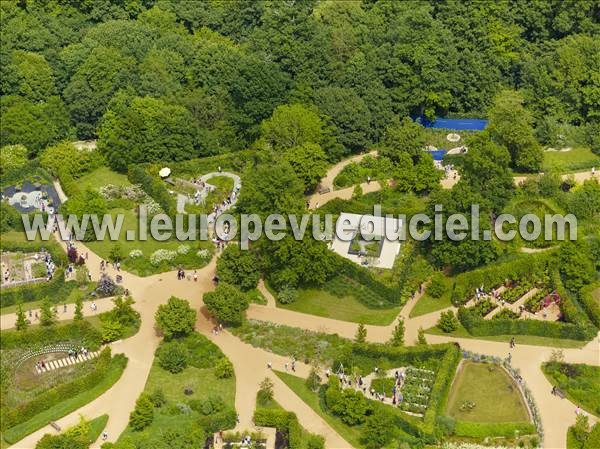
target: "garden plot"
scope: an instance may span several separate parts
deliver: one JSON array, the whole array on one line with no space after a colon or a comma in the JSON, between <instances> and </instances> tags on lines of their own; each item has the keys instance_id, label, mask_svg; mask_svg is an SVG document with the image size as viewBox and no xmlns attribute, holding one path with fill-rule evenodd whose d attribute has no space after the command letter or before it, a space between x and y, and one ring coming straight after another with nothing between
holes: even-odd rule
<instances>
[{"instance_id":1,"label":"garden plot","mask_svg":"<svg viewBox=\"0 0 600 449\"><path fill-rule=\"evenodd\" d=\"M46 279L48 270L44 261L45 253L1 252L0 261L0 266L2 274L2 286L12 286L28 282L33 282Z\"/></svg>"},{"instance_id":2,"label":"garden plot","mask_svg":"<svg viewBox=\"0 0 600 449\"><path fill-rule=\"evenodd\" d=\"M369 399L376 400L389 406L396 407L405 412L412 415L422 417L428 407L432 388L435 378L435 371L409 366L396 368L385 371L379 371L357 379L353 381L346 376L339 376L345 388L352 388L362 393Z\"/></svg>"}]
</instances>

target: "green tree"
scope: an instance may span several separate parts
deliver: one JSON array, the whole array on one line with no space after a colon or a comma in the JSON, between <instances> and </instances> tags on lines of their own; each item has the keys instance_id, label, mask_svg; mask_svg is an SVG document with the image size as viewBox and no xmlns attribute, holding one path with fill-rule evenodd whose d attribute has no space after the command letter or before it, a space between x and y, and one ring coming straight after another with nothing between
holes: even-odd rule
<instances>
[{"instance_id":1,"label":"green tree","mask_svg":"<svg viewBox=\"0 0 600 449\"><path fill-rule=\"evenodd\" d=\"M75 301L74 320L77 321L82 321L83 319L83 300L81 296L77 296L76 303Z\"/></svg>"},{"instance_id":2,"label":"green tree","mask_svg":"<svg viewBox=\"0 0 600 449\"><path fill-rule=\"evenodd\" d=\"M119 340L123 334L123 327L118 321L111 318L112 317L108 317L103 320L102 325L102 339L103 343L107 343Z\"/></svg>"},{"instance_id":3,"label":"green tree","mask_svg":"<svg viewBox=\"0 0 600 449\"><path fill-rule=\"evenodd\" d=\"M13 52L11 68L13 71L13 93L17 94L33 102L43 102L49 97L57 94L52 71L50 66L43 55L35 53L18 50Z\"/></svg>"},{"instance_id":4,"label":"green tree","mask_svg":"<svg viewBox=\"0 0 600 449\"><path fill-rule=\"evenodd\" d=\"M321 178L325 175L327 167L326 156L320 145L313 143L306 143L289 149L285 155L285 158L289 163L296 173L298 177L303 183L305 192L313 192Z\"/></svg>"},{"instance_id":5,"label":"green tree","mask_svg":"<svg viewBox=\"0 0 600 449\"><path fill-rule=\"evenodd\" d=\"M56 323L56 313L53 307L52 303L48 297L45 297L42 302L40 309L40 324L43 326L50 326Z\"/></svg>"},{"instance_id":6,"label":"green tree","mask_svg":"<svg viewBox=\"0 0 600 449\"><path fill-rule=\"evenodd\" d=\"M267 216L271 214L295 214L300 215L305 209L305 201L303 197L304 186L289 163L283 162L274 165L267 163L260 164L247 171L244 180L244 187L241 191L237 205L237 210L242 213L253 214L258 214L262 216Z\"/></svg>"},{"instance_id":7,"label":"green tree","mask_svg":"<svg viewBox=\"0 0 600 449\"><path fill-rule=\"evenodd\" d=\"M427 343L426 337L425 336L425 332L423 328L421 327L419 327L418 332L417 339L416 343L419 345L426 345Z\"/></svg>"},{"instance_id":8,"label":"green tree","mask_svg":"<svg viewBox=\"0 0 600 449\"><path fill-rule=\"evenodd\" d=\"M16 330L21 331L22 331L26 330L30 323L30 322L26 317L26 315L22 308L22 305L19 303L17 307L17 314L15 326Z\"/></svg>"},{"instance_id":9,"label":"green tree","mask_svg":"<svg viewBox=\"0 0 600 449\"><path fill-rule=\"evenodd\" d=\"M243 250L237 245L229 245L223 252L217 261L217 271L220 281L237 286L243 291L247 291L256 288L260 275L260 265L255 253L250 250Z\"/></svg>"},{"instance_id":10,"label":"green tree","mask_svg":"<svg viewBox=\"0 0 600 449\"><path fill-rule=\"evenodd\" d=\"M131 163L170 161L179 161L193 158L197 153L194 147L194 133L191 114L182 106L170 104L160 99L149 97L137 97L131 98L124 95L118 95L111 103L109 108L103 118L99 132L98 149L106 158L110 166L117 171L125 172Z\"/></svg>"},{"instance_id":11,"label":"green tree","mask_svg":"<svg viewBox=\"0 0 600 449\"><path fill-rule=\"evenodd\" d=\"M204 294L203 300L209 311L212 314L220 321L226 324L237 325L241 324L244 318L244 313L249 305L247 296L236 287L232 285L220 282L215 290Z\"/></svg>"},{"instance_id":12,"label":"green tree","mask_svg":"<svg viewBox=\"0 0 600 449\"><path fill-rule=\"evenodd\" d=\"M234 374L234 369L233 365L226 357L222 357L215 363L214 372L216 377L220 379L231 378Z\"/></svg>"},{"instance_id":13,"label":"green tree","mask_svg":"<svg viewBox=\"0 0 600 449\"><path fill-rule=\"evenodd\" d=\"M134 430L139 432L151 424L154 418L154 406L148 394L142 393L136 401L135 409L131 412L129 420L129 426Z\"/></svg>"},{"instance_id":14,"label":"green tree","mask_svg":"<svg viewBox=\"0 0 600 449\"><path fill-rule=\"evenodd\" d=\"M403 318L399 320L394 329L391 337L389 343L393 346L404 346L404 337L405 327Z\"/></svg>"},{"instance_id":15,"label":"green tree","mask_svg":"<svg viewBox=\"0 0 600 449\"><path fill-rule=\"evenodd\" d=\"M364 343L366 342L367 330L364 324L363 323L359 323L355 336L355 342L358 343Z\"/></svg>"},{"instance_id":16,"label":"green tree","mask_svg":"<svg viewBox=\"0 0 600 449\"><path fill-rule=\"evenodd\" d=\"M566 242L560 246L559 256L560 262L559 267L565 287L575 292L592 282L596 275L596 270L590 256L590 247L583 241Z\"/></svg>"},{"instance_id":17,"label":"green tree","mask_svg":"<svg viewBox=\"0 0 600 449\"><path fill-rule=\"evenodd\" d=\"M320 144L324 139L324 132L325 124L314 108L310 108L298 103L295 104L278 106L273 112L273 115L268 119L263 121L261 125L261 135L267 145L277 152L281 152L308 144Z\"/></svg>"},{"instance_id":18,"label":"green tree","mask_svg":"<svg viewBox=\"0 0 600 449\"><path fill-rule=\"evenodd\" d=\"M319 389L320 385L320 378L315 368L313 367L310 371L305 383L307 387L308 388L312 391L316 391Z\"/></svg>"},{"instance_id":19,"label":"green tree","mask_svg":"<svg viewBox=\"0 0 600 449\"><path fill-rule=\"evenodd\" d=\"M401 120L397 120L386 128L385 136L378 151L380 156L388 157L395 163L400 162L403 154L407 154L416 160L422 155L425 148L426 142L425 129L409 117L405 117Z\"/></svg>"},{"instance_id":20,"label":"green tree","mask_svg":"<svg viewBox=\"0 0 600 449\"><path fill-rule=\"evenodd\" d=\"M110 313L115 320L124 326L130 326L135 324L139 319L139 313L133 309L134 299L130 296L118 296L112 300L114 306Z\"/></svg>"},{"instance_id":21,"label":"green tree","mask_svg":"<svg viewBox=\"0 0 600 449\"><path fill-rule=\"evenodd\" d=\"M394 437L394 430L396 427L392 414L383 409L381 409L376 411L373 415L367 418L363 429L361 433L361 439L368 449L377 449L386 447Z\"/></svg>"},{"instance_id":22,"label":"green tree","mask_svg":"<svg viewBox=\"0 0 600 449\"><path fill-rule=\"evenodd\" d=\"M196 311L190 307L189 302L185 300L171 296L166 304L160 304L155 314L156 324L167 340L185 336L193 332L196 320Z\"/></svg>"},{"instance_id":23,"label":"green tree","mask_svg":"<svg viewBox=\"0 0 600 449\"><path fill-rule=\"evenodd\" d=\"M273 400L273 396L274 392L273 393L274 386L273 382L270 378L266 377L260 382L259 389L257 395L257 402L262 405L266 405Z\"/></svg>"},{"instance_id":24,"label":"green tree","mask_svg":"<svg viewBox=\"0 0 600 449\"><path fill-rule=\"evenodd\" d=\"M0 148L0 175L4 176L9 173L13 173L24 167L28 160L27 157L28 152L26 147L22 145L7 145Z\"/></svg>"},{"instance_id":25,"label":"green tree","mask_svg":"<svg viewBox=\"0 0 600 449\"><path fill-rule=\"evenodd\" d=\"M493 105L489 112L489 123L487 131L493 140L509 150L513 166L518 170L530 172L540 171L543 161L543 151L535 138L533 126L533 117L523 106L523 97L519 92L504 90L496 97Z\"/></svg>"},{"instance_id":26,"label":"green tree","mask_svg":"<svg viewBox=\"0 0 600 449\"><path fill-rule=\"evenodd\" d=\"M446 333L450 333L454 331L458 328L459 324L455 314L452 310L445 311L447 312L442 312L439 320L437 325L442 331Z\"/></svg>"}]
</instances>

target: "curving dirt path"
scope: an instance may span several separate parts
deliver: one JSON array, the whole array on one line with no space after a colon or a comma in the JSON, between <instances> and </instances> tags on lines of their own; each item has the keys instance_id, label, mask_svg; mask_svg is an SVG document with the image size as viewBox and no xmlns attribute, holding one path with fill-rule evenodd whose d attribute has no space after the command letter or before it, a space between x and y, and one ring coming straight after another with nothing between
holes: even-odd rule
<instances>
[{"instance_id":1,"label":"curving dirt path","mask_svg":"<svg viewBox=\"0 0 600 449\"><path fill-rule=\"evenodd\" d=\"M320 182L320 187L330 189L330 191L322 194L317 191L308 197L308 203L309 209L316 209L334 199L341 199L346 200L351 199L356 186L353 186L338 190L334 190L334 178L342 171L344 167L353 162L359 162L367 155L376 156L378 151L371 151L371 152L351 157L341 161L330 168ZM575 182L580 183L590 179L596 179L600 180L600 174L598 170L594 173L590 170L588 171L566 174L561 176L563 180L573 178ZM455 170L451 170L440 182L443 189L450 189L460 181L460 174ZM370 183L364 183L360 184L364 193L369 193L379 191L381 187L380 183L375 180ZM514 184L518 185L529 178L526 176L514 176Z\"/></svg>"}]
</instances>

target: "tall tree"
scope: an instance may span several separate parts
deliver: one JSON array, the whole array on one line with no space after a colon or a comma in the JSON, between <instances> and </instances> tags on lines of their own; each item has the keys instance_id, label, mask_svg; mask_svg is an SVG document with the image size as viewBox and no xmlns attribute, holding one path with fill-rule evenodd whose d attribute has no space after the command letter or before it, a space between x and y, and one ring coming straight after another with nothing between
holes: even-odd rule
<instances>
[{"instance_id":1,"label":"tall tree","mask_svg":"<svg viewBox=\"0 0 600 449\"><path fill-rule=\"evenodd\" d=\"M496 97L493 105L489 112L489 125L487 130L494 141L508 149L511 156L512 164L515 169L530 172L540 171L542 165L543 157L543 151L535 137L533 126L533 118L523 105L524 100L519 92L504 90Z\"/></svg>"}]
</instances>

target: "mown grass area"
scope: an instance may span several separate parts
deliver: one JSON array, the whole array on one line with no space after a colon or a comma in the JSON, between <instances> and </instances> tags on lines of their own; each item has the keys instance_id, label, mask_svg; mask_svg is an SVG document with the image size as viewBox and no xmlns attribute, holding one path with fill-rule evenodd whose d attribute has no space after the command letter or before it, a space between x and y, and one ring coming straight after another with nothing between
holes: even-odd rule
<instances>
[{"instance_id":1,"label":"mown grass area","mask_svg":"<svg viewBox=\"0 0 600 449\"><path fill-rule=\"evenodd\" d=\"M581 348L589 342L584 341L565 339L559 339L539 336L517 335L505 335L489 336L475 337L469 334L467 330L459 323L459 327L454 331L450 333L447 333L435 326L424 331L428 334L460 338L471 338L481 340L503 342L509 343L512 338L515 338L516 344L525 344L529 345L562 348Z\"/></svg>"},{"instance_id":2,"label":"mown grass area","mask_svg":"<svg viewBox=\"0 0 600 449\"><path fill-rule=\"evenodd\" d=\"M437 298L430 295L429 289L426 289L421 298L416 303L409 313L409 318L420 316L450 307L452 304L451 299L453 283L453 279L442 275L435 277L443 286L443 291L440 297Z\"/></svg>"},{"instance_id":3,"label":"mown grass area","mask_svg":"<svg viewBox=\"0 0 600 449\"><path fill-rule=\"evenodd\" d=\"M502 368L493 364L470 362L464 362L460 369L453 383L447 406L447 414L458 420L481 423L500 423L525 422L530 420L527 410L517 386ZM470 411L466 406L467 402L475 405Z\"/></svg>"},{"instance_id":4,"label":"mown grass area","mask_svg":"<svg viewBox=\"0 0 600 449\"><path fill-rule=\"evenodd\" d=\"M183 242L172 239L165 241L154 240L149 234L147 240L139 241L139 233L138 218L132 210L118 208L110 211L115 220L118 213L123 215L123 224L118 241L112 241L107 238L103 240L87 242L87 246L94 252L108 261L115 246L119 247L121 258L121 268L141 276L146 276L175 269L180 266L186 269L198 269L206 265L212 256L213 246L209 241ZM164 261L157 265L152 264L150 258L155 251L161 249L178 252L181 246L187 246L187 253L183 254L178 253L177 257L170 262ZM142 250L142 257L130 257L131 250ZM134 230L136 240L127 240L127 230ZM205 250L209 252L206 257L202 257L197 254L199 250Z\"/></svg>"},{"instance_id":5,"label":"mown grass area","mask_svg":"<svg viewBox=\"0 0 600 449\"><path fill-rule=\"evenodd\" d=\"M77 183L82 192L87 189L97 190L102 187L109 184L120 186L127 186L131 184L126 175L115 172L107 167L103 166L92 171L78 179Z\"/></svg>"},{"instance_id":6,"label":"mown grass area","mask_svg":"<svg viewBox=\"0 0 600 449\"><path fill-rule=\"evenodd\" d=\"M303 313L315 315L328 318L372 325L388 325L393 321L400 311L400 307L376 309L370 308L366 306L352 296L348 296L338 297L327 291L316 289L298 289L298 299L293 304L283 304L277 303L278 307Z\"/></svg>"},{"instance_id":7,"label":"mown grass area","mask_svg":"<svg viewBox=\"0 0 600 449\"><path fill-rule=\"evenodd\" d=\"M542 370L551 384L557 386L566 394L567 398L578 405L585 410L594 415L600 417L600 367L584 364L571 364L555 362L550 362L542 365Z\"/></svg>"},{"instance_id":8,"label":"mown grass area","mask_svg":"<svg viewBox=\"0 0 600 449\"><path fill-rule=\"evenodd\" d=\"M88 436L88 440L92 443L96 441L102 432L106 425L108 421L109 417L106 413L89 421L90 429Z\"/></svg>"},{"instance_id":9,"label":"mown grass area","mask_svg":"<svg viewBox=\"0 0 600 449\"><path fill-rule=\"evenodd\" d=\"M203 401L218 397L226 407L233 409L235 405L235 375L229 378L220 379L215 376L213 365L223 355L216 346L203 336L194 334L179 341L187 347L190 354L187 367L178 373L174 374L160 367L157 357L155 358L143 391L148 394L161 390L166 401L160 408L154 408L154 418L151 424L142 431L134 431L131 427L127 427L120 437L118 441L160 441L165 433L198 427L198 420L202 415L195 410L191 410L185 413L178 410L180 406L189 404L193 401ZM185 389L191 389L191 394L184 393Z\"/></svg>"},{"instance_id":10,"label":"mown grass area","mask_svg":"<svg viewBox=\"0 0 600 449\"><path fill-rule=\"evenodd\" d=\"M360 448L364 447L360 440L361 431L363 426L349 426L343 423L340 418L334 416L329 414L323 409L319 395L308 388L305 383L305 379L286 373L274 370L275 374L301 399L310 407L342 437L355 448Z\"/></svg>"},{"instance_id":11,"label":"mown grass area","mask_svg":"<svg viewBox=\"0 0 600 449\"><path fill-rule=\"evenodd\" d=\"M49 421L55 421L70 413L97 398L111 387L121 376L127 364L127 358L122 355L117 355L111 360L110 365L103 379L92 388L73 397L68 398L58 404L47 409L25 422L11 428L6 431L3 435L4 440L9 443L13 444L19 441L26 436L47 425Z\"/></svg>"},{"instance_id":12,"label":"mown grass area","mask_svg":"<svg viewBox=\"0 0 600 449\"><path fill-rule=\"evenodd\" d=\"M594 154L590 148L574 148L569 151L544 151L543 172L552 171L564 173L587 169L600 166L600 156Z\"/></svg>"}]
</instances>

